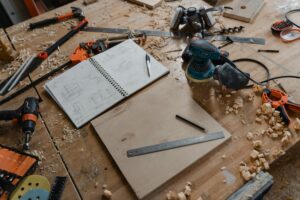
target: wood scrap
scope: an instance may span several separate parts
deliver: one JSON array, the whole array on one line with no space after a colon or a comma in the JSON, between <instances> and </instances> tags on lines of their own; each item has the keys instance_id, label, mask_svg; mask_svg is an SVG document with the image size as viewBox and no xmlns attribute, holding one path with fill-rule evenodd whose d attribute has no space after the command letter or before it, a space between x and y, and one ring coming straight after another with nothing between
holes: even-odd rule
<instances>
[{"instance_id":1,"label":"wood scrap","mask_svg":"<svg viewBox=\"0 0 300 200\"><path fill-rule=\"evenodd\" d=\"M230 10L228 9L224 12L223 16L245 22L249 22L248 23L253 21L255 17L259 12L262 8L265 3L264 0L235 0L230 6L234 9Z\"/></svg>"},{"instance_id":2,"label":"wood scrap","mask_svg":"<svg viewBox=\"0 0 300 200\"><path fill-rule=\"evenodd\" d=\"M128 0L131 2L135 3L139 5L141 5L148 8L153 9L160 5L161 4L163 0Z\"/></svg>"}]
</instances>

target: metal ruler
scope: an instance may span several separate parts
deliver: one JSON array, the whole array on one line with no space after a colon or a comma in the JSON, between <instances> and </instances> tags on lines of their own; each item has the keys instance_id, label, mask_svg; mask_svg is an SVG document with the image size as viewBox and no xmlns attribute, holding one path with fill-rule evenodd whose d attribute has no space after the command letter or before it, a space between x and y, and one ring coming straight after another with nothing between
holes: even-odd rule
<instances>
[{"instance_id":1,"label":"metal ruler","mask_svg":"<svg viewBox=\"0 0 300 200\"><path fill-rule=\"evenodd\" d=\"M207 134L200 136L189 137L187 138L176 140L158 144L143 147L132 149L127 151L127 155L128 157L132 157L151 153L167 150L185 146L201 143L219 139L221 139L225 137L223 131L218 131L220 132L216 132Z\"/></svg>"},{"instance_id":2,"label":"metal ruler","mask_svg":"<svg viewBox=\"0 0 300 200\"><path fill-rule=\"evenodd\" d=\"M134 30L123 28L114 28L94 27L86 27L81 31L94 32L108 33L123 34L133 33L138 34L144 33L148 36L167 37L179 38L181 37L192 36L191 34L178 32L173 32L154 30L150 30L134 29ZM204 40L205 38L206 40L225 41L230 41L230 40L234 42L243 43L257 44L264 45L265 43L265 39L263 38L243 37L224 35L216 35L214 36L205 36Z\"/></svg>"}]
</instances>

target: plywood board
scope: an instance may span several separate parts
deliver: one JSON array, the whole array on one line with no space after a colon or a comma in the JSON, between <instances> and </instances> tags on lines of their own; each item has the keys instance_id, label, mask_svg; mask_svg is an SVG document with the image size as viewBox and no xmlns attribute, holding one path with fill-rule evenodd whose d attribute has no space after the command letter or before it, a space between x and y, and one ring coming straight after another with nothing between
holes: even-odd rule
<instances>
[{"instance_id":1,"label":"plywood board","mask_svg":"<svg viewBox=\"0 0 300 200\"><path fill-rule=\"evenodd\" d=\"M153 9L159 5L163 0L128 0L130 1L140 5L146 6L148 8Z\"/></svg>"},{"instance_id":2,"label":"plywood board","mask_svg":"<svg viewBox=\"0 0 300 200\"><path fill-rule=\"evenodd\" d=\"M252 22L255 17L262 8L265 2L263 1L265 0L236 0L230 5L228 5L234 9L232 10L226 9L226 10L223 15L223 16L241 21L248 22Z\"/></svg>"},{"instance_id":3,"label":"plywood board","mask_svg":"<svg viewBox=\"0 0 300 200\"><path fill-rule=\"evenodd\" d=\"M169 78L166 78L153 85L145 91L98 118L92 121L92 125L112 156L139 199L143 198L163 184L227 140L231 136L228 132L193 100L188 87L186 84L179 83ZM126 152L130 149L198 135L205 134L191 126L174 118L177 113L205 127L210 132L223 131L226 138L218 140L160 152L134 157L128 158Z\"/></svg>"}]
</instances>

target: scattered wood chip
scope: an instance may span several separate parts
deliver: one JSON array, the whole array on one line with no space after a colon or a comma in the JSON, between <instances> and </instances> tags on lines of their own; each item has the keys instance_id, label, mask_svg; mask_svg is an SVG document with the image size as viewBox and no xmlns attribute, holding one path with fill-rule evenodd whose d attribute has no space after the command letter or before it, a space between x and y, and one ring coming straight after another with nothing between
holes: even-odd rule
<instances>
[{"instance_id":1,"label":"scattered wood chip","mask_svg":"<svg viewBox=\"0 0 300 200\"><path fill-rule=\"evenodd\" d=\"M300 119L298 118L296 118L294 124L294 128L297 132L298 131L300 130Z\"/></svg>"},{"instance_id":2,"label":"scattered wood chip","mask_svg":"<svg viewBox=\"0 0 300 200\"><path fill-rule=\"evenodd\" d=\"M258 117L255 119L255 121L256 123L261 124L262 123L262 119Z\"/></svg>"},{"instance_id":3,"label":"scattered wood chip","mask_svg":"<svg viewBox=\"0 0 300 200\"><path fill-rule=\"evenodd\" d=\"M264 115L265 114L272 114L273 112L272 111L272 107L271 103L264 103L261 107L261 109Z\"/></svg>"},{"instance_id":4,"label":"scattered wood chip","mask_svg":"<svg viewBox=\"0 0 300 200\"><path fill-rule=\"evenodd\" d=\"M250 154L250 156L252 159L256 159L258 157L259 153L257 150L252 150Z\"/></svg>"},{"instance_id":5,"label":"scattered wood chip","mask_svg":"<svg viewBox=\"0 0 300 200\"><path fill-rule=\"evenodd\" d=\"M103 192L103 197L108 200L110 200L112 197L112 192L107 189L104 189Z\"/></svg>"},{"instance_id":6,"label":"scattered wood chip","mask_svg":"<svg viewBox=\"0 0 300 200\"><path fill-rule=\"evenodd\" d=\"M178 196L176 192L172 191L169 191L166 195L166 200L178 200Z\"/></svg>"},{"instance_id":7,"label":"scattered wood chip","mask_svg":"<svg viewBox=\"0 0 300 200\"><path fill-rule=\"evenodd\" d=\"M261 148L263 144L261 140L257 140L253 141L253 147L256 149L260 149Z\"/></svg>"},{"instance_id":8,"label":"scattered wood chip","mask_svg":"<svg viewBox=\"0 0 300 200\"><path fill-rule=\"evenodd\" d=\"M248 132L247 135L247 139L249 140L253 140L254 136L255 135L251 132Z\"/></svg>"},{"instance_id":9,"label":"scattered wood chip","mask_svg":"<svg viewBox=\"0 0 300 200\"><path fill-rule=\"evenodd\" d=\"M223 160L227 159L226 158L226 154L223 154L222 157Z\"/></svg>"},{"instance_id":10,"label":"scattered wood chip","mask_svg":"<svg viewBox=\"0 0 300 200\"><path fill-rule=\"evenodd\" d=\"M187 198L184 192L180 192L176 195L178 195L178 200L187 200Z\"/></svg>"}]
</instances>

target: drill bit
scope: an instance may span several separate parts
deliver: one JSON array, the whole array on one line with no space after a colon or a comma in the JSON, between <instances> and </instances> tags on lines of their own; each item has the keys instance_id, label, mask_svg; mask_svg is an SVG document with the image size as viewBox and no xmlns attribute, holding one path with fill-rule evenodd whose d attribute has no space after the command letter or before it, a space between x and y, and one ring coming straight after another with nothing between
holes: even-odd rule
<instances>
[{"instance_id":1,"label":"drill bit","mask_svg":"<svg viewBox=\"0 0 300 200\"><path fill-rule=\"evenodd\" d=\"M23 149L25 150L29 150L30 149L29 145L30 139L31 141L32 132L30 131L26 131L24 134L24 140Z\"/></svg>"}]
</instances>

